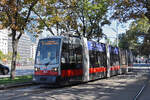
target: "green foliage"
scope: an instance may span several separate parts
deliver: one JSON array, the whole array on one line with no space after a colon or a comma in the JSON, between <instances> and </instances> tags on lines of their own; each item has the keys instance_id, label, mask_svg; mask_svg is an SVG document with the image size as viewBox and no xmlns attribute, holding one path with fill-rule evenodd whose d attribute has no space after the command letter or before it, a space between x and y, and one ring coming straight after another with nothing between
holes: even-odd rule
<instances>
[{"instance_id":1,"label":"green foliage","mask_svg":"<svg viewBox=\"0 0 150 100\"><path fill-rule=\"evenodd\" d=\"M2 51L0 51L0 59L1 61L4 57L4 55Z\"/></svg>"},{"instance_id":2,"label":"green foliage","mask_svg":"<svg viewBox=\"0 0 150 100\"><path fill-rule=\"evenodd\" d=\"M10 60L11 62L12 56L12 52L8 52L8 54L6 56L7 60Z\"/></svg>"},{"instance_id":3,"label":"green foliage","mask_svg":"<svg viewBox=\"0 0 150 100\"><path fill-rule=\"evenodd\" d=\"M78 30L76 30L80 33L79 34L85 37L89 38L102 37L103 33L102 32L102 26L106 24L109 24L109 22L106 18L106 14L109 6L110 5L110 1L108 0L82 0L78 2L77 3L77 7L78 8L74 9L74 13L77 17L76 22L77 20Z\"/></svg>"},{"instance_id":4,"label":"green foliage","mask_svg":"<svg viewBox=\"0 0 150 100\"><path fill-rule=\"evenodd\" d=\"M7 59L7 55L3 54L2 50L1 52L0 50L0 61L5 61L3 60Z\"/></svg>"},{"instance_id":5,"label":"green foliage","mask_svg":"<svg viewBox=\"0 0 150 100\"><path fill-rule=\"evenodd\" d=\"M145 33L149 33L148 32L150 28L150 24L149 21L146 17L142 18L141 18L133 22L132 21L131 28L133 30L140 31Z\"/></svg>"},{"instance_id":6,"label":"green foliage","mask_svg":"<svg viewBox=\"0 0 150 100\"><path fill-rule=\"evenodd\" d=\"M8 54L6 54L6 56L7 60L11 60L12 58L12 52L8 52ZM20 54L18 52L17 54L17 60L20 60L21 58Z\"/></svg>"},{"instance_id":7,"label":"green foliage","mask_svg":"<svg viewBox=\"0 0 150 100\"><path fill-rule=\"evenodd\" d=\"M29 61L33 61L33 58L29 58Z\"/></svg>"},{"instance_id":8,"label":"green foliage","mask_svg":"<svg viewBox=\"0 0 150 100\"><path fill-rule=\"evenodd\" d=\"M0 0L0 28L9 28L11 30L11 34L9 34L12 38L12 47L13 51L12 55L11 72L11 78L14 79L15 77L15 72L14 74L16 67L17 50L17 48L18 42L20 38L25 31L27 32L31 31L30 34L33 29L36 33L40 33L38 29L37 31L37 24L36 26L37 18L32 15L31 17L32 11L34 7L37 3L43 5L44 3L44 1L42 0Z\"/></svg>"},{"instance_id":9,"label":"green foliage","mask_svg":"<svg viewBox=\"0 0 150 100\"><path fill-rule=\"evenodd\" d=\"M135 21L131 24L130 29L125 33L127 34L122 34L124 35L120 36L120 41L119 46L123 48L132 49L133 53L136 55L144 55L148 56L149 54L150 48L149 50L150 42L150 30L149 32L150 24L148 22L147 18L142 18L140 19L139 19Z\"/></svg>"},{"instance_id":10,"label":"green foliage","mask_svg":"<svg viewBox=\"0 0 150 100\"><path fill-rule=\"evenodd\" d=\"M119 47L123 49L127 49L125 50L129 49L129 45L130 46L128 41L128 37L127 39L126 34L120 34L119 37Z\"/></svg>"},{"instance_id":11,"label":"green foliage","mask_svg":"<svg viewBox=\"0 0 150 100\"><path fill-rule=\"evenodd\" d=\"M121 21L125 22L131 19L135 20L135 19L147 17L147 20L148 18L150 22L150 8L149 4L150 6L150 1L148 0L113 0L113 4L114 3L112 7L113 7L114 11L114 13L112 17L112 18L119 19Z\"/></svg>"},{"instance_id":12,"label":"green foliage","mask_svg":"<svg viewBox=\"0 0 150 100\"><path fill-rule=\"evenodd\" d=\"M110 1L112 0L79 0L81 1L75 0L54 0L53 2L48 0L45 0L45 5L43 6L39 5L38 4L34 10L34 12L37 16L38 17L40 22L37 26L44 29L46 25L47 30L48 30L54 35L63 35L61 34L73 31L72 32L80 36L82 35L83 36L88 38L97 37L102 37L102 26L106 25L104 24L109 24L109 21L105 18L107 17L106 15L109 5L110 7ZM56 29L56 32L58 33L55 34L51 28Z\"/></svg>"}]
</instances>

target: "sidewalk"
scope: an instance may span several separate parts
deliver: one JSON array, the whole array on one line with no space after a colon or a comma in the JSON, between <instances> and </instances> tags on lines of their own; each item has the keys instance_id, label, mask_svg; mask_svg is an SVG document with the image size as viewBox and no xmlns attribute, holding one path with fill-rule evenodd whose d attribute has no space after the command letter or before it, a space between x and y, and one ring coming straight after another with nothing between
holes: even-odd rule
<instances>
[{"instance_id":1,"label":"sidewalk","mask_svg":"<svg viewBox=\"0 0 150 100\"><path fill-rule=\"evenodd\" d=\"M21 70L26 69L34 69L34 66L16 66L16 70L20 70L21 68ZM7 66L9 67L10 70L11 68L11 66Z\"/></svg>"}]
</instances>

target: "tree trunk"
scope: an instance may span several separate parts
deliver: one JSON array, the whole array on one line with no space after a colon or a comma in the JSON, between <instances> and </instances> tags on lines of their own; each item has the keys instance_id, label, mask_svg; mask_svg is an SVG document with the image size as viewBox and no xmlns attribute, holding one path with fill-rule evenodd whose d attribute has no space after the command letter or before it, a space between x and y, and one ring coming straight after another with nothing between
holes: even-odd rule
<instances>
[{"instance_id":1,"label":"tree trunk","mask_svg":"<svg viewBox=\"0 0 150 100\"><path fill-rule=\"evenodd\" d=\"M10 78L13 80L15 78L16 64L17 52L18 40L15 39L16 33L16 31L12 31L13 36L12 37L12 49L13 51L11 65L11 74Z\"/></svg>"}]
</instances>

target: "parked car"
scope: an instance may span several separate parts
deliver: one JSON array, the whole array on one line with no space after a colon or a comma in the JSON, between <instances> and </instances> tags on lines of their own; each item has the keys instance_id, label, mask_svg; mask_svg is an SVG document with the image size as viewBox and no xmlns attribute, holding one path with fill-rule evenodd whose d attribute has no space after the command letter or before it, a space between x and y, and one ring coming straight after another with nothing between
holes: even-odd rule
<instances>
[{"instance_id":1,"label":"parked car","mask_svg":"<svg viewBox=\"0 0 150 100\"><path fill-rule=\"evenodd\" d=\"M0 65L0 73L1 75L5 75L9 73L9 68L8 67L1 64Z\"/></svg>"}]
</instances>

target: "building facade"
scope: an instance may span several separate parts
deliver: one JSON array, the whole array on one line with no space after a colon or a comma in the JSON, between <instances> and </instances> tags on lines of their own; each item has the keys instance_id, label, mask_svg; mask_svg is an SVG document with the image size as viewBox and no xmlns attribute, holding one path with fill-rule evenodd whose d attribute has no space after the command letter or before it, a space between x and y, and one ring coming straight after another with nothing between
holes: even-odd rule
<instances>
[{"instance_id":1,"label":"building facade","mask_svg":"<svg viewBox=\"0 0 150 100\"><path fill-rule=\"evenodd\" d=\"M3 53L3 54L7 54L8 52L8 35L9 31L6 29L2 29L4 30L0 30L0 51L4 52Z\"/></svg>"},{"instance_id":2,"label":"building facade","mask_svg":"<svg viewBox=\"0 0 150 100\"><path fill-rule=\"evenodd\" d=\"M30 57L31 58L33 59L31 60L35 60L36 51L37 47L37 43L32 43L30 49L31 47L30 51L31 49L30 54L31 52Z\"/></svg>"},{"instance_id":3,"label":"building facade","mask_svg":"<svg viewBox=\"0 0 150 100\"><path fill-rule=\"evenodd\" d=\"M39 39L38 38L36 42L32 42L30 38L31 38L29 35L25 34L23 34L19 40L18 47L17 49L18 53L20 56L19 62L24 63L29 63L27 62L31 63L30 62L34 63L34 62L36 51L37 46L38 42ZM14 52L12 50L12 37L10 37L7 35L11 33L11 31L7 29L2 29L4 30L0 30L0 51L2 51L5 55L9 53L7 52L12 52L10 53Z\"/></svg>"},{"instance_id":4,"label":"building facade","mask_svg":"<svg viewBox=\"0 0 150 100\"><path fill-rule=\"evenodd\" d=\"M20 55L20 60L18 60L22 63L26 63L30 62L31 54L31 50L32 48L31 47L32 43L29 36L25 34L23 34L20 39L19 41L17 50L19 55ZM12 40L10 36L8 39L8 51L11 52L12 52Z\"/></svg>"}]
</instances>

